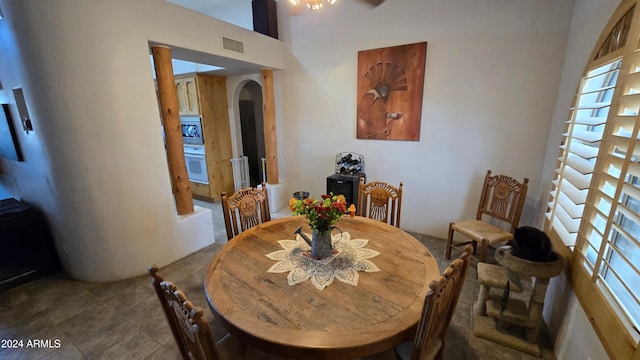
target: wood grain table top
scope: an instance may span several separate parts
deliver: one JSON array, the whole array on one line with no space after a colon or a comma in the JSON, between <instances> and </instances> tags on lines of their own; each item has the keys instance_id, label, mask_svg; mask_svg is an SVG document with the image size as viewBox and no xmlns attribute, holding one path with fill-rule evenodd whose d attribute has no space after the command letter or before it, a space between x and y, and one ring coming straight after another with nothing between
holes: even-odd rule
<instances>
[{"instance_id":1,"label":"wood grain table top","mask_svg":"<svg viewBox=\"0 0 640 360\"><path fill-rule=\"evenodd\" d=\"M267 222L242 233L227 243L212 259L205 276L205 291L210 308L223 327L246 343L263 350L284 356L305 359L349 359L374 354L397 345L413 335L421 313L429 282L441 276L438 265L431 253L414 237L395 227L363 217L343 218L337 225L342 231L349 232L352 238L369 239L366 247L380 252L372 261L380 268L380 272L360 273L358 287L335 281L321 292L309 281L292 286L288 285L286 273L266 273L275 262L264 255L282 248L277 240L296 238L293 233L298 226L303 225L303 231L311 232L303 216L297 216Z\"/></svg>"}]
</instances>

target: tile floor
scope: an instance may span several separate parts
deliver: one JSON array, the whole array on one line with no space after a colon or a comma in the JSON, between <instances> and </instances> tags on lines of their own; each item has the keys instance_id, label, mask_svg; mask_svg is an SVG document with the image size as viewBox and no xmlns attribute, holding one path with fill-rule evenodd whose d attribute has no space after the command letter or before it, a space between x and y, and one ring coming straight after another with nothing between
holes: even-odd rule
<instances>
[{"instance_id":1,"label":"tile floor","mask_svg":"<svg viewBox=\"0 0 640 360\"><path fill-rule=\"evenodd\" d=\"M4 340L18 339L23 341L23 348L18 349L0 348L0 359L163 359L180 359L177 348L147 275L110 283L91 283L71 280L63 273L58 273L0 293L0 337L3 341L1 345L8 345ZM469 271L466 282L447 336L445 359L507 359L528 360L537 358L471 335L472 305L478 294L477 274L473 266ZM196 201L198 205L210 207L213 213L216 243L163 268L160 273L167 279L174 281L187 295L192 302L204 308L209 319L213 318L208 309L202 286L206 267L211 258L227 241L219 203L212 204ZM412 234L437 257L441 270L449 263L442 257L445 241L418 234ZM543 344L543 359L554 359L553 351L545 337L541 336ZM50 340L46 346L27 348L30 340ZM224 336L226 332L214 324L213 331L216 338ZM401 354L406 355L409 349L406 345L401 347Z\"/></svg>"}]
</instances>

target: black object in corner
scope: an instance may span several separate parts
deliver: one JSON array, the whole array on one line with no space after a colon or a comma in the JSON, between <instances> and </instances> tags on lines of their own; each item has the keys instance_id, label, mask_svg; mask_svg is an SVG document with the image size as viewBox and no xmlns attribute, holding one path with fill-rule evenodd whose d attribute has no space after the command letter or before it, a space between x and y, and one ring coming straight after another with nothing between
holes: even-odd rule
<instances>
[{"instance_id":1,"label":"black object in corner","mask_svg":"<svg viewBox=\"0 0 640 360\"><path fill-rule=\"evenodd\" d=\"M258 32L276 39L278 39L277 8L275 0L252 0L253 23L254 31Z\"/></svg>"},{"instance_id":2,"label":"black object in corner","mask_svg":"<svg viewBox=\"0 0 640 360\"><path fill-rule=\"evenodd\" d=\"M53 241L47 221L41 212L23 202L11 198L0 201L0 291L15 287L51 273L61 270L60 262Z\"/></svg>"}]
</instances>

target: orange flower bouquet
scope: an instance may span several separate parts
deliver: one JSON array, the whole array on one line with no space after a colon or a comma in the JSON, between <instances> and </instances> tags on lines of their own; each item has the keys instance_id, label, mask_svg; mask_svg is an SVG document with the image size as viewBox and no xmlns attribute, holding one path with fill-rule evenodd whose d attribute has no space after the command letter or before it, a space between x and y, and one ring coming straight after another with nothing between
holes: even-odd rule
<instances>
[{"instance_id":1,"label":"orange flower bouquet","mask_svg":"<svg viewBox=\"0 0 640 360\"><path fill-rule=\"evenodd\" d=\"M303 215L307 218L309 226L314 230L318 232L325 232L330 231L333 226L340 220L343 215L348 214L352 217L355 215L356 207L352 204L347 208L346 198L342 195L334 195L330 193L321 196L321 200L316 200L312 198L308 198L301 200L297 200L293 198L289 201L289 206L294 215Z\"/></svg>"}]
</instances>

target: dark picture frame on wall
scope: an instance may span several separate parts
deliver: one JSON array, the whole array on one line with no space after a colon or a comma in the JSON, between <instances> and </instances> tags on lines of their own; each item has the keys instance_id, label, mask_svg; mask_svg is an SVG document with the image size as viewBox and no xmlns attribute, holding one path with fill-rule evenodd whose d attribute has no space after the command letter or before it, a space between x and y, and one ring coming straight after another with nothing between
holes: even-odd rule
<instances>
[{"instance_id":1,"label":"dark picture frame on wall","mask_svg":"<svg viewBox=\"0 0 640 360\"><path fill-rule=\"evenodd\" d=\"M419 141L420 133L421 116L427 47L427 42L416 43L362 51L358 51L357 104L357 139L397 140L412 141Z\"/></svg>"},{"instance_id":2,"label":"dark picture frame on wall","mask_svg":"<svg viewBox=\"0 0 640 360\"><path fill-rule=\"evenodd\" d=\"M18 139L12 119L10 109L8 104L2 104L2 111L0 111L0 156L11 160L20 161L24 161L23 156L18 141Z\"/></svg>"}]
</instances>

